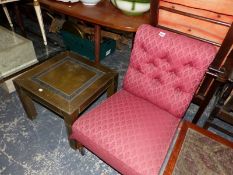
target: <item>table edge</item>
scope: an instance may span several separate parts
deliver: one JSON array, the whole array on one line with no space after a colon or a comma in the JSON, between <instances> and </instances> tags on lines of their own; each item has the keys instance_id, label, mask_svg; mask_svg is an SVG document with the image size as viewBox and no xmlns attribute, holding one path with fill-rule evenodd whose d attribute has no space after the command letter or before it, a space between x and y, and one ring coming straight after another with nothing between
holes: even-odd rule
<instances>
[{"instance_id":1,"label":"table edge","mask_svg":"<svg viewBox=\"0 0 233 175\"><path fill-rule=\"evenodd\" d=\"M170 175L172 174L175 167L178 156L180 152L185 139L186 134L188 130L188 129L192 129L199 133L204 135L220 143L233 149L233 143L230 141L225 139L218 135L214 134L214 133L204 129L187 121L182 121L179 126L181 128L171 154L168 161L164 171L163 175Z\"/></svg>"}]
</instances>

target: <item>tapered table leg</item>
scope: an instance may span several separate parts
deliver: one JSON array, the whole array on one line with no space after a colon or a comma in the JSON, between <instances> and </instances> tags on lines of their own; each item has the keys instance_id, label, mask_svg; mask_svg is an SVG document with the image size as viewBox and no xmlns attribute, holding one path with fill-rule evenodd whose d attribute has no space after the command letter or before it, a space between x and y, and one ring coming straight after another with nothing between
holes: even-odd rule
<instances>
[{"instance_id":1,"label":"tapered table leg","mask_svg":"<svg viewBox=\"0 0 233 175\"><path fill-rule=\"evenodd\" d=\"M8 10L5 4L2 4L3 9L9 23L11 28L13 28L13 24L10 17Z\"/></svg>"},{"instance_id":2,"label":"tapered table leg","mask_svg":"<svg viewBox=\"0 0 233 175\"><path fill-rule=\"evenodd\" d=\"M47 41L45 33L43 20L40 6L38 0L34 0L34 8L36 13L40 28L44 42L44 45L47 45Z\"/></svg>"},{"instance_id":3,"label":"tapered table leg","mask_svg":"<svg viewBox=\"0 0 233 175\"><path fill-rule=\"evenodd\" d=\"M101 42L100 44L101 36L101 27L100 26L96 24L95 27L95 62L98 63L100 62L100 46Z\"/></svg>"}]
</instances>

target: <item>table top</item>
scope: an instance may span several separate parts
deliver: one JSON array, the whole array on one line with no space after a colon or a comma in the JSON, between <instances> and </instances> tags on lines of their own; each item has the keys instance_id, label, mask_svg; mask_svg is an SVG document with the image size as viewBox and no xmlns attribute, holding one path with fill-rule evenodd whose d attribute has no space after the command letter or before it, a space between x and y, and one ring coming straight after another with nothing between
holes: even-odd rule
<instances>
[{"instance_id":1,"label":"table top","mask_svg":"<svg viewBox=\"0 0 233 175\"><path fill-rule=\"evenodd\" d=\"M71 52L64 52L31 69L25 73L14 80L15 84L16 83L34 99L47 106L51 108L55 111L59 111L60 110L69 115L73 114L74 112L79 114L81 112L97 97L107 89L114 79L116 72L106 67L99 64L94 63L75 54Z\"/></svg>"},{"instance_id":2,"label":"table top","mask_svg":"<svg viewBox=\"0 0 233 175\"><path fill-rule=\"evenodd\" d=\"M222 175L233 174L233 143L221 137L216 135L213 133L188 122L183 122L182 126L167 165L165 169L165 175L171 174L175 175L184 174L190 175L201 174L211 174L215 175L222 174Z\"/></svg>"},{"instance_id":3,"label":"table top","mask_svg":"<svg viewBox=\"0 0 233 175\"><path fill-rule=\"evenodd\" d=\"M6 51L8 49L18 46L27 42L31 40L29 40L27 39L10 30L7 29L7 28L0 26L0 52ZM1 68L0 70L1 72Z\"/></svg>"},{"instance_id":4,"label":"table top","mask_svg":"<svg viewBox=\"0 0 233 175\"><path fill-rule=\"evenodd\" d=\"M18 1L20 0L0 0L0 4L8 3Z\"/></svg>"},{"instance_id":5,"label":"table top","mask_svg":"<svg viewBox=\"0 0 233 175\"><path fill-rule=\"evenodd\" d=\"M51 9L64 14L83 20L91 23L100 25L101 26L108 27L114 29L131 32L136 32L138 27L142 24L149 23L149 12L146 13L140 16L128 16L124 14L118 9L112 5L112 3L108 0L101 0L97 5L91 6L84 5L80 2L72 3L60 2L53 0L39 0L40 4L46 6Z\"/></svg>"}]
</instances>

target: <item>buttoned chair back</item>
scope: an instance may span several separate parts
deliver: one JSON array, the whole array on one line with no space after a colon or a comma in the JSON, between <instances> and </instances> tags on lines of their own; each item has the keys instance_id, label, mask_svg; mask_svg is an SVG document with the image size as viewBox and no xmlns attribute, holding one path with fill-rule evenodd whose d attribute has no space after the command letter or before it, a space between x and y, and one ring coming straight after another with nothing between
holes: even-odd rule
<instances>
[{"instance_id":1,"label":"buttoned chair back","mask_svg":"<svg viewBox=\"0 0 233 175\"><path fill-rule=\"evenodd\" d=\"M210 44L147 25L142 25L138 30L135 38L134 47L131 55L129 67L125 76L123 88L94 109L81 117L73 124L71 138L76 140L82 144L121 173L130 175L137 174L147 175L154 174L158 174L178 125L190 102L209 65L213 60L216 53L216 48Z\"/></svg>"},{"instance_id":2,"label":"buttoned chair back","mask_svg":"<svg viewBox=\"0 0 233 175\"><path fill-rule=\"evenodd\" d=\"M149 101L162 109L167 111L178 118L182 117L190 102L208 67L213 60L217 51L215 47L209 44L180 35L147 25L143 25L139 29L136 36L134 47L132 52L129 67L124 82L124 89L135 95L145 99Z\"/></svg>"}]
</instances>

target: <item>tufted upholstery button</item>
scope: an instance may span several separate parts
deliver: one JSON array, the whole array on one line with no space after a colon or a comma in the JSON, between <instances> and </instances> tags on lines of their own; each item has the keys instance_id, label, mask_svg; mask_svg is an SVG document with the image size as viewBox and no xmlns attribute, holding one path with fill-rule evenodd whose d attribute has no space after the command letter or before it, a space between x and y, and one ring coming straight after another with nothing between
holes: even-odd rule
<instances>
[{"instance_id":1,"label":"tufted upholstery button","mask_svg":"<svg viewBox=\"0 0 233 175\"><path fill-rule=\"evenodd\" d=\"M163 82L160 76L157 76L153 78L153 81L156 81L160 83L161 84L163 84Z\"/></svg>"},{"instance_id":2,"label":"tufted upholstery button","mask_svg":"<svg viewBox=\"0 0 233 175\"><path fill-rule=\"evenodd\" d=\"M192 62L194 61L190 61L186 63L185 62L184 67L189 67L196 68L198 66L194 64L196 63Z\"/></svg>"},{"instance_id":3,"label":"tufted upholstery button","mask_svg":"<svg viewBox=\"0 0 233 175\"><path fill-rule=\"evenodd\" d=\"M148 63L155 65L156 65L153 59L150 59Z\"/></svg>"},{"instance_id":4,"label":"tufted upholstery button","mask_svg":"<svg viewBox=\"0 0 233 175\"><path fill-rule=\"evenodd\" d=\"M177 89L176 87L176 91L180 92L184 92L183 88L182 87L178 87Z\"/></svg>"},{"instance_id":5,"label":"tufted upholstery button","mask_svg":"<svg viewBox=\"0 0 233 175\"><path fill-rule=\"evenodd\" d=\"M177 76L178 76L178 70L173 68L167 71L169 72L169 73L174 75Z\"/></svg>"},{"instance_id":6,"label":"tufted upholstery button","mask_svg":"<svg viewBox=\"0 0 233 175\"><path fill-rule=\"evenodd\" d=\"M141 47L144 52L147 52L147 50L144 44L145 43L141 43L140 47Z\"/></svg>"},{"instance_id":7,"label":"tufted upholstery button","mask_svg":"<svg viewBox=\"0 0 233 175\"><path fill-rule=\"evenodd\" d=\"M164 62L171 64L170 61L169 57L167 57L166 55L159 58L159 59L163 61Z\"/></svg>"},{"instance_id":8,"label":"tufted upholstery button","mask_svg":"<svg viewBox=\"0 0 233 175\"><path fill-rule=\"evenodd\" d=\"M140 65L138 65L134 67L135 70L139 72L141 72L141 68Z\"/></svg>"}]
</instances>

